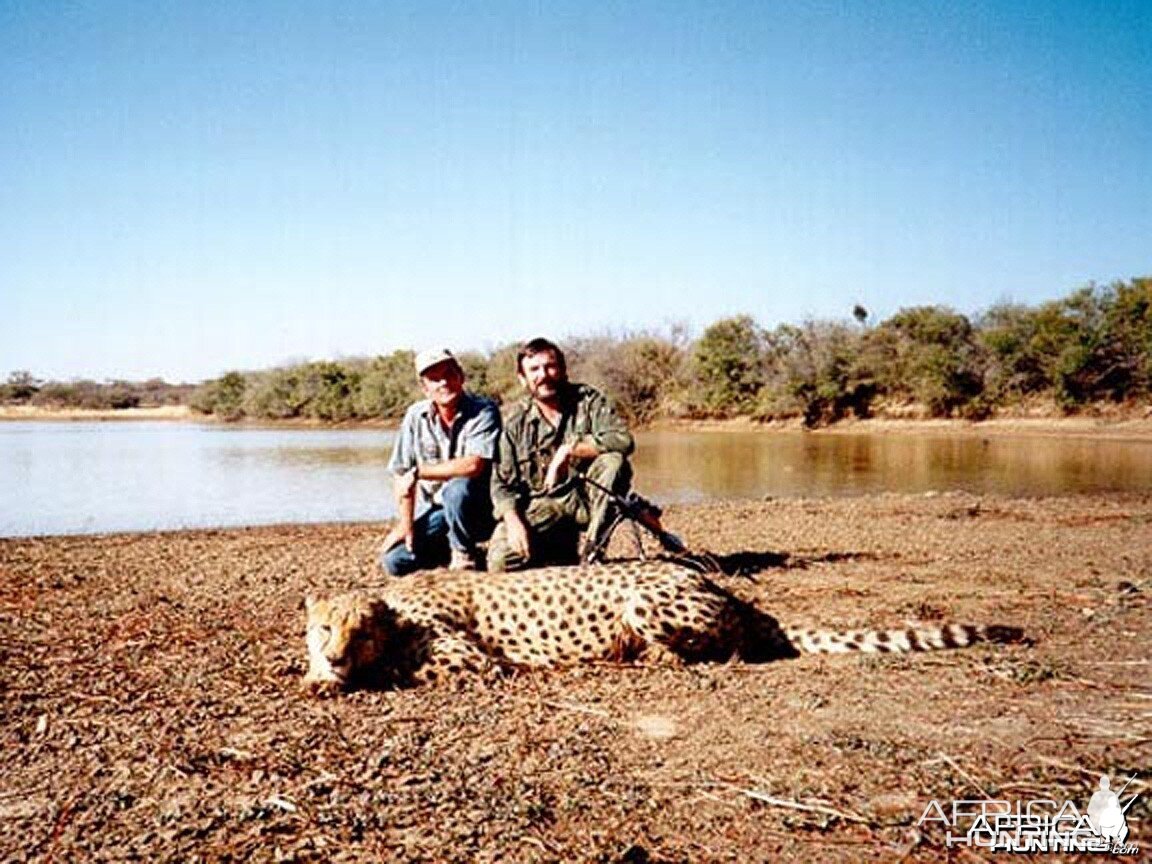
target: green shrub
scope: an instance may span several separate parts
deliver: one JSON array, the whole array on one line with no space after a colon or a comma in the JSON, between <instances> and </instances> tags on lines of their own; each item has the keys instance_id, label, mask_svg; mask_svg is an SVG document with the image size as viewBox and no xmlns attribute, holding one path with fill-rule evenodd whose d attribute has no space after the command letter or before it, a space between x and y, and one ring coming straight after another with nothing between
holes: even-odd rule
<instances>
[{"instance_id":1,"label":"green shrub","mask_svg":"<svg viewBox=\"0 0 1152 864\"><path fill-rule=\"evenodd\" d=\"M401 418L408 405L420 397L418 382L414 372L414 355L413 351L401 350L386 356L379 356L370 361L361 373L354 401L356 415L362 418L394 419Z\"/></svg>"},{"instance_id":2,"label":"green shrub","mask_svg":"<svg viewBox=\"0 0 1152 864\"><path fill-rule=\"evenodd\" d=\"M716 322L707 328L695 345L692 352L692 407L697 413L720 417L751 413L755 408L756 400L765 382L763 350L763 332L749 315L741 315Z\"/></svg>"},{"instance_id":3,"label":"green shrub","mask_svg":"<svg viewBox=\"0 0 1152 864\"><path fill-rule=\"evenodd\" d=\"M869 417L876 389L871 373L861 362L862 332L843 323L809 320L801 326L781 325L765 336L765 361L767 381L759 399L756 416L765 419L779 419L800 416L809 427L833 423L850 414L860 417Z\"/></svg>"},{"instance_id":4,"label":"green shrub","mask_svg":"<svg viewBox=\"0 0 1152 864\"><path fill-rule=\"evenodd\" d=\"M924 405L933 416L948 416L983 393L983 353L974 338L974 330L968 318L946 307L924 306L901 310L869 334L872 343L868 358L876 373L878 387L888 395L910 398Z\"/></svg>"},{"instance_id":5,"label":"green shrub","mask_svg":"<svg viewBox=\"0 0 1152 864\"><path fill-rule=\"evenodd\" d=\"M244 374L233 370L220 378L204 382L193 394L191 407L199 412L216 416L227 421L236 421L245 417L243 406L247 383Z\"/></svg>"},{"instance_id":6,"label":"green shrub","mask_svg":"<svg viewBox=\"0 0 1152 864\"><path fill-rule=\"evenodd\" d=\"M24 370L10 372L6 384L0 385L0 402L11 403L25 403L31 400L40 389L43 383L34 377L31 372Z\"/></svg>"}]
</instances>

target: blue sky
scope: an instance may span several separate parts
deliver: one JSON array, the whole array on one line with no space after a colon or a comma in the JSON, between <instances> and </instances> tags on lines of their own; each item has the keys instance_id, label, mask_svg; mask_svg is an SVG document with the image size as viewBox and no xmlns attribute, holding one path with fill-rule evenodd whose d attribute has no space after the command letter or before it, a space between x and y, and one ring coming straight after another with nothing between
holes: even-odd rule
<instances>
[{"instance_id":1,"label":"blue sky","mask_svg":"<svg viewBox=\"0 0 1152 864\"><path fill-rule=\"evenodd\" d=\"M813 318L847 318L859 302L879 321L901 307L940 302L972 314L1004 300L1036 304L1085 284L1152 274L1152 4L1145 2L554 2L538 3L72 2L0 0L0 376L21 368L45 377L199 379L298 359L366 355L431 344L481 350L542 333L557 338L688 324L695 333L722 316L747 312L767 326Z\"/></svg>"}]
</instances>

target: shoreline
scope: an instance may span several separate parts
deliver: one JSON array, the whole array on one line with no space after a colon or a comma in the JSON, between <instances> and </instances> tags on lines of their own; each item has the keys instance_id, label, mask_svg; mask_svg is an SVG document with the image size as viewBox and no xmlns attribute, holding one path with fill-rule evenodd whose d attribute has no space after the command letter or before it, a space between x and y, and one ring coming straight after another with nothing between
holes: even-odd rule
<instances>
[{"instance_id":1,"label":"shoreline","mask_svg":"<svg viewBox=\"0 0 1152 864\"><path fill-rule=\"evenodd\" d=\"M843 420L826 427L806 430L799 421L773 421L763 422L742 418L727 420L686 420L662 421L646 427L641 431L664 432L687 431L709 433L801 433L824 436L885 434L908 435L945 435L979 437L1057 437L1152 441L1152 417L1101 417L1074 416L1070 417L1002 417L979 421L952 419L878 418Z\"/></svg>"},{"instance_id":2,"label":"shoreline","mask_svg":"<svg viewBox=\"0 0 1152 864\"><path fill-rule=\"evenodd\" d=\"M774 433L805 433L819 435L842 435L865 434L1082 437L1152 441L1152 411L1152 407L1141 410L1132 409L1096 414L1050 416L1043 412L1016 416L1007 414L980 421L956 419L930 419L910 417L880 417L865 419L846 419L825 427L806 429L799 420L777 421L759 421L749 418L715 419L665 419L634 428L639 432ZM399 420L360 420L335 423L308 419L248 419L229 423L211 415L198 414L187 406L171 406L119 409L53 409L36 406L2 405L0 409L0 422L128 422L157 421L236 426L240 428L297 428L323 430L374 429L397 429Z\"/></svg>"},{"instance_id":3,"label":"shoreline","mask_svg":"<svg viewBox=\"0 0 1152 864\"><path fill-rule=\"evenodd\" d=\"M344 430L360 428L369 429L399 429L399 420L386 419L334 422L297 418L280 420L268 419L246 419L238 421L226 421L212 415L197 413L187 406L165 406L119 409L86 409L78 408L56 409L33 406L0 405L0 422L37 422L60 423L97 422L140 422L151 421L180 422L205 425L234 426L238 428L295 428Z\"/></svg>"},{"instance_id":4,"label":"shoreline","mask_svg":"<svg viewBox=\"0 0 1152 864\"><path fill-rule=\"evenodd\" d=\"M661 508L675 519L708 519L720 513L764 506L821 508L842 506L866 508L903 501L913 508L946 505L950 502L974 502L994 506L1023 506L1044 504L1071 508L1091 504L1121 507L1152 501L1152 489L1147 492L1129 490L1085 491L1037 497L1028 495L952 489L948 490L866 492L854 495L774 496L763 498L730 497L666 504ZM383 536L396 519L388 517L340 520L258 522L249 524L195 525L167 527L32 534L0 534L0 552L6 544L74 542L136 542L150 540L202 540L208 542L239 538L275 537L286 534L302 536L321 535L330 532L368 532ZM646 548L659 554L655 541L645 535Z\"/></svg>"}]
</instances>

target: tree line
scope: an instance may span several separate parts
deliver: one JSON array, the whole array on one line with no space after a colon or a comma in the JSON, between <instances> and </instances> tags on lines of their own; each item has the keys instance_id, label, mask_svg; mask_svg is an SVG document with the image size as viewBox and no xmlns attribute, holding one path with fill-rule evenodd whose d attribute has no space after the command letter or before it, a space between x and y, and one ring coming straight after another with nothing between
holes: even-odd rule
<instances>
[{"instance_id":1,"label":"tree line","mask_svg":"<svg viewBox=\"0 0 1152 864\"><path fill-rule=\"evenodd\" d=\"M159 407L187 405L197 389L197 384L170 384L156 377L143 382L120 380L99 382L87 379L81 379L64 382L41 380L27 370L11 372L5 382L0 384L0 403L10 405L29 405L51 409L116 410L143 407Z\"/></svg>"},{"instance_id":2,"label":"tree line","mask_svg":"<svg viewBox=\"0 0 1152 864\"><path fill-rule=\"evenodd\" d=\"M1037 306L1003 303L971 317L941 305L909 307L874 325L860 305L844 320L812 320L766 329L746 314L711 323L696 339L678 326L666 331L578 337L564 341L571 377L604 388L632 422L641 424L667 418L801 419L809 427L890 412L983 420L1001 410L1039 403L1070 413L1101 402L1147 404L1152 400L1152 276L1100 286L1091 285ZM300 363L256 372L231 371L178 396L196 411L228 420L305 419L328 422L397 419L420 394L412 370L413 352L404 350L377 357ZM472 389L505 402L521 396L515 368L516 344L487 353L467 352L459 355ZM6 401L60 399L62 385L24 386L10 378L3 395ZM114 383L110 392L125 394L123 381Z\"/></svg>"}]
</instances>

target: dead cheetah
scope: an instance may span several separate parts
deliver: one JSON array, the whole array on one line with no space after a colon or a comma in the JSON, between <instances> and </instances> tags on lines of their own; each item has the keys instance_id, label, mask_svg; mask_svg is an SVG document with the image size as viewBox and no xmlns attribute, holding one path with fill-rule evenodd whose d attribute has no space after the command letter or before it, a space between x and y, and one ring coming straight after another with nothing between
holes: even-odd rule
<instances>
[{"instance_id":1,"label":"dead cheetah","mask_svg":"<svg viewBox=\"0 0 1152 864\"><path fill-rule=\"evenodd\" d=\"M979 641L1015 642L1023 636L1015 627L948 624L909 629L838 632L789 629L695 571L673 562L636 561L581 567L557 567L502 574L432 572L394 581L378 596L370 598L356 593L306 602L309 667L305 682L318 693L360 685L402 687L437 681L463 672L488 673L518 667L548 667L600 660L676 663L736 659L758 662L813 653L922 651L966 646Z\"/></svg>"}]
</instances>

